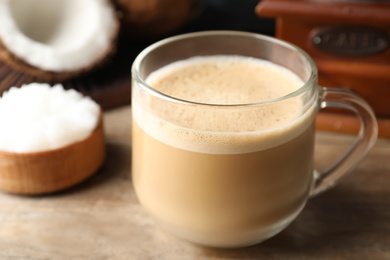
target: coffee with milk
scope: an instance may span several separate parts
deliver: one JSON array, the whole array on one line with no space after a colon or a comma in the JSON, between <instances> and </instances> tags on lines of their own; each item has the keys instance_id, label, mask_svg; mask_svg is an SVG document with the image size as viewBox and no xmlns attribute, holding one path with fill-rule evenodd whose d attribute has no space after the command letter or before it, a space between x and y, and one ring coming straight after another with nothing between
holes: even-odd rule
<instances>
[{"instance_id":1,"label":"coffee with milk","mask_svg":"<svg viewBox=\"0 0 390 260\"><path fill-rule=\"evenodd\" d=\"M268 61L240 56L199 56L169 64L151 73L145 81L164 97L165 95L193 103L193 105L181 106L174 104L161 103L157 100L150 100L148 106L158 113L151 113L133 103L133 181L139 200L166 229L188 240L202 244L225 247L252 244L258 237L262 240L275 234L292 221L304 206L312 185L313 173L313 150L315 105L306 109L299 95L280 104L268 101L284 97L297 90L304 84L299 77L287 69ZM236 110L240 104L251 104L248 109ZM207 111L199 108L198 103L209 104ZM256 105L263 101L261 110L256 110Z\"/></svg>"}]
</instances>

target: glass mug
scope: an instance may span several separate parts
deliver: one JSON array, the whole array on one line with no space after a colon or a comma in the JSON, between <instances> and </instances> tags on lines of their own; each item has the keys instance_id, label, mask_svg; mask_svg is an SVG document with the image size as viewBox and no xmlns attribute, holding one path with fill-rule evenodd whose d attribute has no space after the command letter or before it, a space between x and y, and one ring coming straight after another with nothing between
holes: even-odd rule
<instances>
[{"instance_id":1,"label":"glass mug","mask_svg":"<svg viewBox=\"0 0 390 260\"><path fill-rule=\"evenodd\" d=\"M134 188L140 202L166 230L182 238L198 244L215 247L240 247L256 244L278 233L296 218L309 198L336 184L340 177L351 171L375 143L377 136L377 124L373 111L366 102L353 93L345 90L324 88L317 85L317 69L312 59L298 47L274 38L253 33L230 31L208 31L181 35L162 40L148 47L139 54L132 65L132 150L132 172ZM271 62L290 70L302 80L302 85L291 93L268 100L236 104L220 104L214 100L220 93L213 93L210 101L204 103L171 96L155 89L148 84L146 78L153 72L171 63L193 57L228 55L250 57ZM315 117L318 110L325 107L342 107L355 112L362 124L356 141L347 154L327 171L319 173L313 169L313 158L315 127ZM278 124L279 118L290 114L292 104L300 104L300 108L292 121L288 121ZM252 129L245 127L253 123L256 127Z\"/></svg>"}]
</instances>

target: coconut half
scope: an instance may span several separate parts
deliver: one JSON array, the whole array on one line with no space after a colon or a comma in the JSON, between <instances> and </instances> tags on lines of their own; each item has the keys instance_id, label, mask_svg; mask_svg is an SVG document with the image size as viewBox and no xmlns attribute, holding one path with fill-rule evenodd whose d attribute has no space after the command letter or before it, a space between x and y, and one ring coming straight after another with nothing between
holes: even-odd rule
<instances>
[{"instance_id":1,"label":"coconut half","mask_svg":"<svg viewBox=\"0 0 390 260\"><path fill-rule=\"evenodd\" d=\"M119 23L115 9L110 0L0 0L0 57L10 66L25 73L44 79L65 79L93 69L104 61L115 49L115 43L119 29Z\"/></svg>"}]
</instances>

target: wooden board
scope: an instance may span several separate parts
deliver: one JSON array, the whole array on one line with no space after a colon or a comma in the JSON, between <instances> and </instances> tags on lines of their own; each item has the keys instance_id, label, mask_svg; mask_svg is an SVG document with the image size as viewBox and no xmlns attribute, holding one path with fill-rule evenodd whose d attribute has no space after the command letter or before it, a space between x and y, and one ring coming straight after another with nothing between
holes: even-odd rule
<instances>
[{"instance_id":1,"label":"wooden board","mask_svg":"<svg viewBox=\"0 0 390 260\"><path fill-rule=\"evenodd\" d=\"M284 231L263 243L250 247L238 249L217 249L201 247L179 239L162 230L138 201L132 185L131 174L131 110L129 106L105 111L104 118L107 141L107 158L102 168L93 176L83 183L69 190L52 195L31 197L27 196L17 196L0 192L0 259L59 260L83 260L87 259L100 260L145 260L175 260L258 259L273 260L277 259L300 260L316 259L321 260L356 259L390 259L390 181L390 139L379 139L373 149L354 172L347 176L334 188L310 200L296 220ZM316 166L318 170L324 169L347 149L353 141L353 137L334 134L318 133L316 147Z\"/></svg>"}]
</instances>

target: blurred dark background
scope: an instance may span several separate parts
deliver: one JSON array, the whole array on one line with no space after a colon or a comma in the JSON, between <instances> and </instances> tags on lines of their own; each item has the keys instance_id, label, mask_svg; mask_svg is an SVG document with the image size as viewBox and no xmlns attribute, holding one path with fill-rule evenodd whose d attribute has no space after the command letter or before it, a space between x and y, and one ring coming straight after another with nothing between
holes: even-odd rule
<instances>
[{"instance_id":1,"label":"blurred dark background","mask_svg":"<svg viewBox=\"0 0 390 260\"><path fill-rule=\"evenodd\" d=\"M275 23L274 19L261 18L256 15L254 10L259 1L260 0L197 0L195 9L196 8L193 19L188 22L180 32L187 32L207 30L236 30L254 32L269 35L274 35L275 31Z\"/></svg>"}]
</instances>

